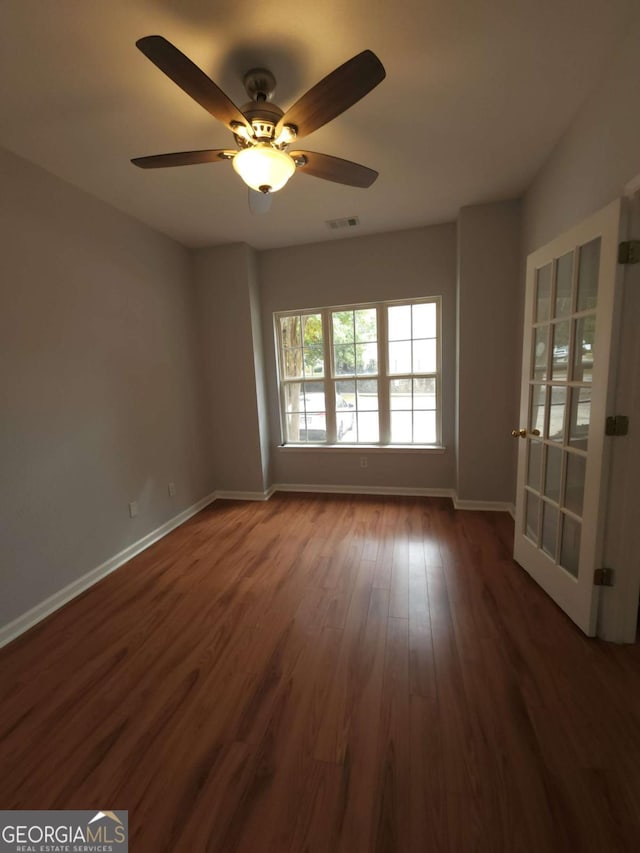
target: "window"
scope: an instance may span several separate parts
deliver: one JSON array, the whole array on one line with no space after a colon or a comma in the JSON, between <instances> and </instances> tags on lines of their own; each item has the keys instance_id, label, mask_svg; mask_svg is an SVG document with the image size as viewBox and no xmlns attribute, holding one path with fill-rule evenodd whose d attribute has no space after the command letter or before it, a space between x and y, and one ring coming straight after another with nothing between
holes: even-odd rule
<instances>
[{"instance_id":1,"label":"window","mask_svg":"<svg viewBox=\"0 0 640 853\"><path fill-rule=\"evenodd\" d=\"M283 437L284 444L373 445L438 445L440 441L440 299L433 297L428 299L326 308L309 311L278 313L275 317L277 339Z\"/></svg>"}]
</instances>

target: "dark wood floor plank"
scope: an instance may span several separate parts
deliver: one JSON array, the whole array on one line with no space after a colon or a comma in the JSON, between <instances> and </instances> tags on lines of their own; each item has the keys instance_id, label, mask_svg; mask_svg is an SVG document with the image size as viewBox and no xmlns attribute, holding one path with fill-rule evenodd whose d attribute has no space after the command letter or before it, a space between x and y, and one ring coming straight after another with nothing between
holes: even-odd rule
<instances>
[{"instance_id":1,"label":"dark wood floor plank","mask_svg":"<svg viewBox=\"0 0 640 853\"><path fill-rule=\"evenodd\" d=\"M218 501L0 652L0 805L4 808L128 808L133 848L141 851L273 853L547 853L635 850L640 833L640 646L620 647L585 638L511 558L513 523L504 513L455 512L447 499L338 495L278 494L265 503Z\"/></svg>"}]
</instances>

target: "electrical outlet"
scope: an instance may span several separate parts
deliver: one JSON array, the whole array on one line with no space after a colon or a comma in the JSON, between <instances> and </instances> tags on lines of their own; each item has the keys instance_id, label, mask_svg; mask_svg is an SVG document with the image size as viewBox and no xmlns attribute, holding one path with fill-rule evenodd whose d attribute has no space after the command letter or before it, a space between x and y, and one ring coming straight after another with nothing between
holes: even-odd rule
<instances>
[{"instance_id":1,"label":"electrical outlet","mask_svg":"<svg viewBox=\"0 0 640 853\"><path fill-rule=\"evenodd\" d=\"M168 493L171 497L175 496L176 492L176 490L175 483L169 481L168 486Z\"/></svg>"},{"instance_id":2,"label":"electrical outlet","mask_svg":"<svg viewBox=\"0 0 640 853\"><path fill-rule=\"evenodd\" d=\"M135 518L138 514L138 501L134 501L129 503L129 512L130 518Z\"/></svg>"},{"instance_id":3,"label":"electrical outlet","mask_svg":"<svg viewBox=\"0 0 640 853\"><path fill-rule=\"evenodd\" d=\"M363 468L367 468L368 466L368 457L364 456L360 456L360 467Z\"/></svg>"}]
</instances>

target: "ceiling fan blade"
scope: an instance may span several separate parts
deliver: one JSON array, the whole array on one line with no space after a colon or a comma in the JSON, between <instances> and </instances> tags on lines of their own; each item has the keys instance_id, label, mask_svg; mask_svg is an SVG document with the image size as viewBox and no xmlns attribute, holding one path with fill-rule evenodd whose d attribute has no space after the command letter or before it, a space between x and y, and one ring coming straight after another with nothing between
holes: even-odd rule
<instances>
[{"instance_id":1,"label":"ceiling fan blade","mask_svg":"<svg viewBox=\"0 0 640 853\"><path fill-rule=\"evenodd\" d=\"M281 118L276 128L275 137L277 137L284 125L295 125L298 137L306 136L333 119L354 104L381 82L387 76L383 65L372 51L365 50L338 67L303 95Z\"/></svg>"},{"instance_id":2,"label":"ceiling fan blade","mask_svg":"<svg viewBox=\"0 0 640 853\"><path fill-rule=\"evenodd\" d=\"M197 66L172 44L160 35L152 35L140 39L135 43L141 52L173 81L213 116L233 130L232 123L237 122L251 130L249 124L238 108L216 84Z\"/></svg>"},{"instance_id":3,"label":"ceiling fan blade","mask_svg":"<svg viewBox=\"0 0 640 853\"><path fill-rule=\"evenodd\" d=\"M378 172L362 165L343 159L328 155L306 151L289 152L296 163L297 170L315 177L355 187L366 188L372 185L378 176Z\"/></svg>"},{"instance_id":4,"label":"ceiling fan blade","mask_svg":"<svg viewBox=\"0 0 640 853\"><path fill-rule=\"evenodd\" d=\"M260 215L265 214L270 210L273 196L272 193L264 193L248 188L248 200L251 213Z\"/></svg>"},{"instance_id":5,"label":"ceiling fan blade","mask_svg":"<svg viewBox=\"0 0 640 853\"><path fill-rule=\"evenodd\" d=\"M132 164L144 169L157 168L162 168L209 163L221 162L232 159L236 152L223 149L209 149L193 151L168 153L131 159Z\"/></svg>"}]
</instances>

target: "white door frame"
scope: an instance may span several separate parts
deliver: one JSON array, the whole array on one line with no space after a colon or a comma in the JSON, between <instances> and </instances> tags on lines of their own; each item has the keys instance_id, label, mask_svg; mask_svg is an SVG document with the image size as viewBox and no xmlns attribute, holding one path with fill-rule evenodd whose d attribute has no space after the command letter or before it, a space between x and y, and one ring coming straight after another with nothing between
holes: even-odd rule
<instances>
[{"instance_id":1,"label":"white door frame","mask_svg":"<svg viewBox=\"0 0 640 853\"><path fill-rule=\"evenodd\" d=\"M638 606L640 591L640 335L638 327L640 316L640 264L622 267L622 317L618 347L617 380L611 414L623 414L629 416L629 435L611 439L611 465L603 560L606 565L614 570L614 587L602 589L597 633L599 637L613 642L632 643L636 641ZM627 186L628 209L623 239L640 239L640 175Z\"/></svg>"}]
</instances>

